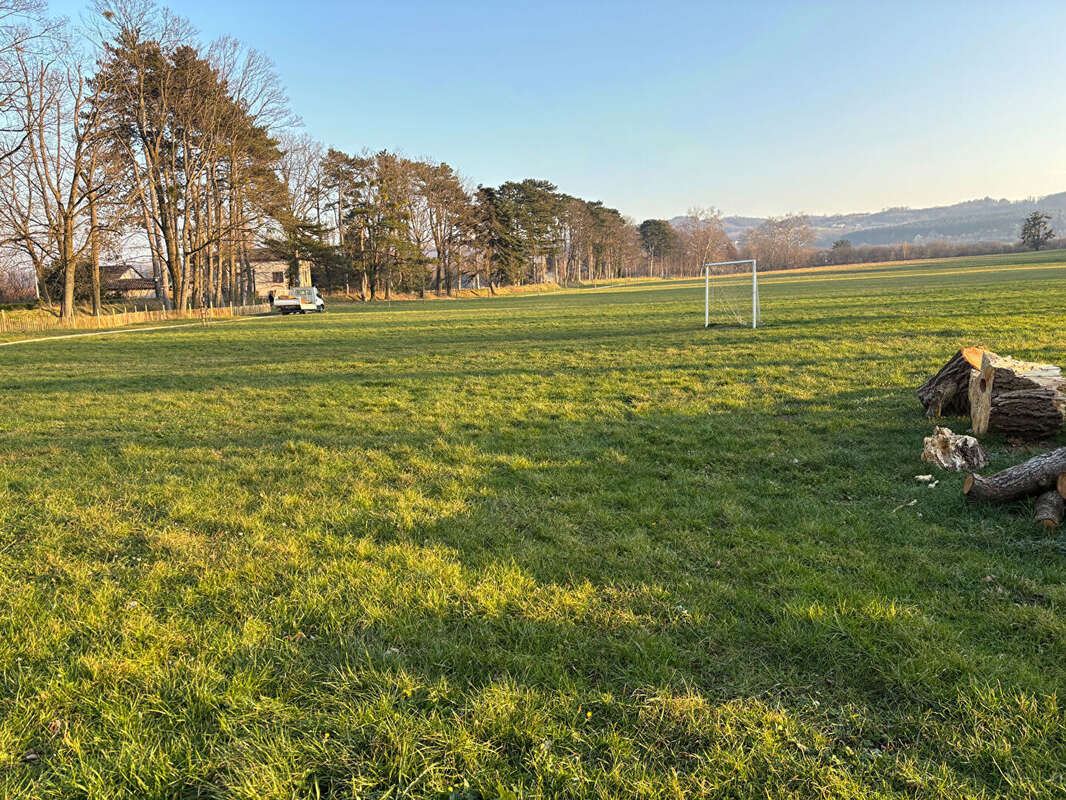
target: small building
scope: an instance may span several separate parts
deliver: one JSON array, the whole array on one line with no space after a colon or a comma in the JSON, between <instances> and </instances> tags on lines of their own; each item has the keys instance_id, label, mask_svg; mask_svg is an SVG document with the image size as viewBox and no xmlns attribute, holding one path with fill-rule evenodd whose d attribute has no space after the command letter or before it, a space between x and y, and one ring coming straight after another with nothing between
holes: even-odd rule
<instances>
[{"instance_id":1,"label":"small building","mask_svg":"<svg viewBox=\"0 0 1066 800\"><path fill-rule=\"evenodd\" d=\"M151 277L146 277L141 268L133 265L122 264L118 265L100 265L100 279L102 294L130 299L155 298L155 284Z\"/></svg>"},{"instance_id":2,"label":"small building","mask_svg":"<svg viewBox=\"0 0 1066 800\"><path fill-rule=\"evenodd\" d=\"M155 285L151 275L151 266L119 264L101 266L101 286L103 295L126 299L146 299L155 297ZM288 278L289 263L279 259L266 248L259 248L249 253L249 263L253 276L254 294L265 300L270 292L279 293L291 288ZM301 261L296 287L308 287L312 286L309 261Z\"/></svg>"},{"instance_id":3,"label":"small building","mask_svg":"<svg viewBox=\"0 0 1066 800\"><path fill-rule=\"evenodd\" d=\"M288 278L289 265L286 261L279 259L267 248L260 248L249 254L249 263L253 271L255 293L260 297L265 297L271 292L276 294L291 288ZM299 275L296 287L308 287L312 286L309 261L300 261Z\"/></svg>"}]
</instances>

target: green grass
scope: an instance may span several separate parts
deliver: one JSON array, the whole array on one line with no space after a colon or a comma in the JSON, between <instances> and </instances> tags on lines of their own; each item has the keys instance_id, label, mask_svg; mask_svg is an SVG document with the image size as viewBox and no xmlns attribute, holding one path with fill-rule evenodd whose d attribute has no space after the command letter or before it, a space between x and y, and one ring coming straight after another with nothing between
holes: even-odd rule
<instances>
[{"instance_id":1,"label":"green grass","mask_svg":"<svg viewBox=\"0 0 1066 800\"><path fill-rule=\"evenodd\" d=\"M925 421L913 389L962 343L984 343L1006 354L1066 364L1066 254L1055 252L764 277L764 329L702 328L702 283L673 282L485 300L340 307L315 315L2 347L0 352L0 674L0 796L44 798L804 797L1061 797L1066 791L1066 538L1045 536L1030 522L1028 505L989 509L965 504L956 474L931 490L916 483ZM990 437L994 468L1026 455Z\"/></svg>"}]
</instances>

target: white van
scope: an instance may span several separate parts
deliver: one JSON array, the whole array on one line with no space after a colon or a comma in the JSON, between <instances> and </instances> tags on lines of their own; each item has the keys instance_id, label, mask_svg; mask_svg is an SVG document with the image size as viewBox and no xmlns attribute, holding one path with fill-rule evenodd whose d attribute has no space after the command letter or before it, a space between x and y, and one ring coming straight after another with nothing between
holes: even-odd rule
<instances>
[{"instance_id":1,"label":"white van","mask_svg":"<svg viewBox=\"0 0 1066 800\"><path fill-rule=\"evenodd\" d=\"M282 291L274 296L273 308L283 314L315 312L324 312L325 304L316 287L299 287Z\"/></svg>"}]
</instances>

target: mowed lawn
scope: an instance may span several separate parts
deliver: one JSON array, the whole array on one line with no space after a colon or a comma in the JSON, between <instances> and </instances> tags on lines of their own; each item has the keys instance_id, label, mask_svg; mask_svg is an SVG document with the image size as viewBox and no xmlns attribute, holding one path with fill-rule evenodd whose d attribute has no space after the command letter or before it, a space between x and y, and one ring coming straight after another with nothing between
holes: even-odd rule
<instances>
[{"instance_id":1,"label":"mowed lawn","mask_svg":"<svg viewBox=\"0 0 1066 800\"><path fill-rule=\"evenodd\" d=\"M1030 521L1031 505L985 508L966 504L954 473L932 490L916 482L923 436L931 432L913 390L962 344L985 344L1005 354L1066 364L1066 252L765 276L761 289L765 328L703 327L703 282L651 283L509 298L331 308L326 315L245 320L215 326L0 346L0 796L35 798L678 798L1062 797L1066 792L1066 534L1048 537ZM1029 454L989 436L994 469Z\"/></svg>"}]
</instances>

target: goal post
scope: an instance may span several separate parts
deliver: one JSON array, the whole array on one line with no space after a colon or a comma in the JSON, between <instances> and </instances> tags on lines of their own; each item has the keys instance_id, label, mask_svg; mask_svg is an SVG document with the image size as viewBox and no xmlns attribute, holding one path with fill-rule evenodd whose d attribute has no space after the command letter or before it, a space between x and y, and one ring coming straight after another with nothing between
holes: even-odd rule
<instances>
[{"instance_id":1,"label":"goal post","mask_svg":"<svg viewBox=\"0 0 1066 800\"><path fill-rule=\"evenodd\" d=\"M711 276L712 267L739 267L743 265L750 265L751 275L750 298L750 322L752 328L757 328L761 322L761 313L756 259L742 259L740 260L708 263L704 265L705 289L705 328L710 326L712 306L720 307L736 321L746 324L748 320L746 312L747 303L746 270L719 276L712 283Z\"/></svg>"}]
</instances>

